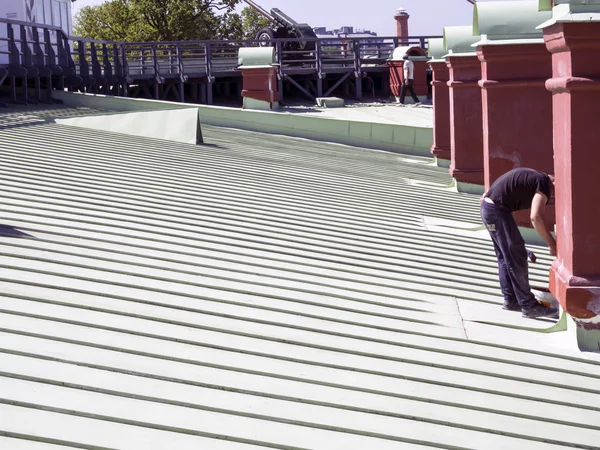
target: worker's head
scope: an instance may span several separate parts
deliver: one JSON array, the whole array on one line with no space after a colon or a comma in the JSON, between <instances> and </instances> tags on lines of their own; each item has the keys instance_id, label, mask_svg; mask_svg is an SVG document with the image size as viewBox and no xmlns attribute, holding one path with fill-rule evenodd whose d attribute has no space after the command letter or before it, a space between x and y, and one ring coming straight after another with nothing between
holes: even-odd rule
<instances>
[{"instance_id":1,"label":"worker's head","mask_svg":"<svg viewBox=\"0 0 600 450\"><path fill-rule=\"evenodd\" d=\"M404 60L406 60L410 57L409 56L408 54L404 54L403 57Z\"/></svg>"}]
</instances>

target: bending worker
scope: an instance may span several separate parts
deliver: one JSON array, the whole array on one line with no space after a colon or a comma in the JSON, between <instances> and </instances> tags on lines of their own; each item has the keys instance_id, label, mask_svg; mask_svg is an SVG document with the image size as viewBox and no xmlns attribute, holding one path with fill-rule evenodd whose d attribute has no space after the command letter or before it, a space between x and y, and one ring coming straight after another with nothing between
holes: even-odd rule
<instances>
[{"instance_id":1,"label":"bending worker","mask_svg":"<svg viewBox=\"0 0 600 450\"><path fill-rule=\"evenodd\" d=\"M531 318L557 316L557 309L539 304L531 291L528 276L528 265L525 244L512 215L512 212L531 208L531 221L534 228L547 244L551 255L556 256L556 243L544 220L543 214L546 206L554 191L554 177L532 169L524 168L516 168L500 176L482 197L481 206L481 217L492 239L498 263L500 284L504 299L503 309L522 312L523 317Z\"/></svg>"}]
</instances>

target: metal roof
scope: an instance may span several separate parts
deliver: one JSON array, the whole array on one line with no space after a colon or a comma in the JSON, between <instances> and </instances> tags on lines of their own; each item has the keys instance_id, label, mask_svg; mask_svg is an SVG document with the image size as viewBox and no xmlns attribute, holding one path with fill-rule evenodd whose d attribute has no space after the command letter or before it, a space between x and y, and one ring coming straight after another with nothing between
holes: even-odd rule
<instances>
[{"instance_id":1,"label":"metal roof","mask_svg":"<svg viewBox=\"0 0 600 450\"><path fill-rule=\"evenodd\" d=\"M447 171L425 159L301 139L204 126L205 145L198 146L76 128L52 123L46 118L94 113L90 110L13 108L0 113L0 217L0 448L12 449L97 448L108 449L388 449L408 448L549 449L562 447L597 448L600 436L600 358L555 345L567 336L542 334L518 327L546 328L552 324L526 320L501 309L492 246L481 236L477 197L452 191ZM541 263L531 270L534 282L545 283L550 260L543 249L534 248Z\"/></svg>"}]
</instances>

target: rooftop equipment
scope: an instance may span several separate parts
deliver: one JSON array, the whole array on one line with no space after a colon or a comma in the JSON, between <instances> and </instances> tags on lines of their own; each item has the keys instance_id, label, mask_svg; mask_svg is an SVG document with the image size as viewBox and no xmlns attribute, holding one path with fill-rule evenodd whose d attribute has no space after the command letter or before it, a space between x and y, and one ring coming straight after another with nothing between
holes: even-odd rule
<instances>
[{"instance_id":1,"label":"rooftop equipment","mask_svg":"<svg viewBox=\"0 0 600 450\"><path fill-rule=\"evenodd\" d=\"M316 34L308 24L304 23L299 23L275 7L269 12L251 0L242 0L272 22L272 26L263 28L257 32L256 39L261 41L261 46L273 46L272 41L278 39L299 39L303 38L310 39L317 38ZM314 39L309 41L283 42L284 50L314 51L316 47Z\"/></svg>"}]
</instances>

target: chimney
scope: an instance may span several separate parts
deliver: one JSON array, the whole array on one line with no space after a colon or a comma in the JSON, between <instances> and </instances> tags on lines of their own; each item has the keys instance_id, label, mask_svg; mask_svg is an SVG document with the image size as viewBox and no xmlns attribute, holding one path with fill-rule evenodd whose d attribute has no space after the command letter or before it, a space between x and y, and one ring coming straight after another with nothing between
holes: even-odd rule
<instances>
[{"instance_id":1,"label":"chimney","mask_svg":"<svg viewBox=\"0 0 600 450\"><path fill-rule=\"evenodd\" d=\"M408 38L409 34L408 25L408 20L410 16L404 8L399 8L396 12L394 17L396 21L396 37Z\"/></svg>"}]
</instances>

